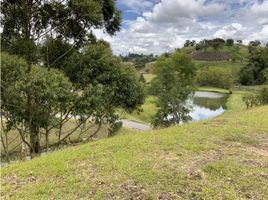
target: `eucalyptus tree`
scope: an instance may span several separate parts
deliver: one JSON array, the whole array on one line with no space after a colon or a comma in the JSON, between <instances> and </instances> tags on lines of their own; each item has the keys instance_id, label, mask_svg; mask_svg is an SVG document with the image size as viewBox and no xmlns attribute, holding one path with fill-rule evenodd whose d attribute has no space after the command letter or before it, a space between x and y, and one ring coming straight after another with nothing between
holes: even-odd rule
<instances>
[{"instance_id":1,"label":"eucalyptus tree","mask_svg":"<svg viewBox=\"0 0 268 200\"><path fill-rule=\"evenodd\" d=\"M32 153L40 153L41 149L40 140L42 130L47 130L48 130L52 127L56 127L59 122L58 113L62 112L63 109L69 111L69 107L73 106L74 94L71 92L72 88L71 82L67 79L63 73L58 70L54 69L49 70L39 66L32 66L31 71L28 73L28 66L27 62L14 56L9 55L4 53L1 60L2 64L1 95L1 112L6 121L4 128L8 131L15 128L20 134L22 142L26 144ZM27 139L29 132L29 142ZM48 134L45 138L48 140ZM47 131L46 134L50 133Z\"/></svg>"},{"instance_id":2,"label":"eucalyptus tree","mask_svg":"<svg viewBox=\"0 0 268 200\"><path fill-rule=\"evenodd\" d=\"M190 57L183 54L178 53L174 53L170 58L162 57L157 61L155 65L155 69L156 77L153 82L153 86L157 97L157 104L158 110L154 118L153 123L155 127L163 126L164 127L172 125L177 125L182 122L186 122L192 118L189 115L190 109L186 102L189 97L190 97L194 90L194 86L196 70L195 66Z\"/></svg>"},{"instance_id":3,"label":"eucalyptus tree","mask_svg":"<svg viewBox=\"0 0 268 200\"><path fill-rule=\"evenodd\" d=\"M116 7L115 0L104 0L100 1L90 0L15 0L3 0L1 9L2 17L3 32L1 38L2 50L15 54L23 56L29 64L36 63L38 60L38 54L37 47L42 44L47 37L63 41L65 43L71 44L71 47L66 49L67 50L53 60L52 63L57 61L63 57L74 48L79 48L84 45L87 44L90 38L90 30L95 29L102 29L111 35L120 30L121 18L121 13ZM48 59L42 57L43 61Z\"/></svg>"},{"instance_id":4,"label":"eucalyptus tree","mask_svg":"<svg viewBox=\"0 0 268 200\"><path fill-rule=\"evenodd\" d=\"M90 100L91 93L96 93L100 94L100 98L96 104L101 104L103 109L97 121L101 124L104 121L108 122L112 128L119 117L115 113L115 109L120 107L127 110L131 111L142 104L144 100L144 87L134 66L122 63L121 59L113 55L109 44L103 41L99 41L95 44L91 44L81 53L77 52L71 56L67 64L66 73L70 78L71 81L75 84L76 88L82 91L85 98ZM89 88L91 92L87 92Z\"/></svg>"}]
</instances>

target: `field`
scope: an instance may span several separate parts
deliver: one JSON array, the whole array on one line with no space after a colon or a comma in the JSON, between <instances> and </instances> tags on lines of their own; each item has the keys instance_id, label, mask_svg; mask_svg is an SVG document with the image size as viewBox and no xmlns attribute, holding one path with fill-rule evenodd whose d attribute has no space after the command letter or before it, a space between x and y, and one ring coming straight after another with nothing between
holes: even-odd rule
<instances>
[{"instance_id":1,"label":"field","mask_svg":"<svg viewBox=\"0 0 268 200\"><path fill-rule=\"evenodd\" d=\"M3 199L142 199L265 199L268 195L268 170L267 166L268 160L268 111L268 106L247 110L227 112L221 116L209 121L204 121L176 127L144 133L140 133L129 129L124 129L125 133L114 137L73 147L51 153L49 155L24 162L18 162L2 169L2 191ZM229 103L232 107L236 107L237 96L233 95Z\"/></svg>"}]
</instances>

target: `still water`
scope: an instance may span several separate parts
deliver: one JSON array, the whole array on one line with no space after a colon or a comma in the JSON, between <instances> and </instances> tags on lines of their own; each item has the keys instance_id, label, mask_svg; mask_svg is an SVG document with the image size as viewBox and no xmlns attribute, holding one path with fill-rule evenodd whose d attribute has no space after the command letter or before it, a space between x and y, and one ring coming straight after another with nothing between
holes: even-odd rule
<instances>
[{"instance_id":1,"label":"still water","mask_svg":"<svg viewBox=\"0 0 268 200\"><path fill-rule=\"evenodd\" d=\"M226 111L226 105L229 95L227 94L212 92L206 92L196 91L194 95L189 101L189 103L192 107L193 108L190 114L191 118L192 116L192 121L198 121L206 119L210 119L222 114Z\"/></svg>"}]
</instances>

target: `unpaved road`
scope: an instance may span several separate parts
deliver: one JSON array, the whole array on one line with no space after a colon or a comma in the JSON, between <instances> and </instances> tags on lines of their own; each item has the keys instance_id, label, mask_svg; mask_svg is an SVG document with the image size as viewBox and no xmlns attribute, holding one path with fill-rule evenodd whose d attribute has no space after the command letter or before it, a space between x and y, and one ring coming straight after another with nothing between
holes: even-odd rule
<instances>
[{"instance_id":1,"label":"unpaved road","mask_svg":"<svg viewBox=\"0 0 268 200\"><path fill-rule=\"evenodd\" d=\"M153 130L151 129L153 128L148 125L137 122L131 121L132 120L123 119L119 121L122 121L123 125L124 126L130 128L131 128L142 131L148 131Z\"/></svg>"}]
</instances>

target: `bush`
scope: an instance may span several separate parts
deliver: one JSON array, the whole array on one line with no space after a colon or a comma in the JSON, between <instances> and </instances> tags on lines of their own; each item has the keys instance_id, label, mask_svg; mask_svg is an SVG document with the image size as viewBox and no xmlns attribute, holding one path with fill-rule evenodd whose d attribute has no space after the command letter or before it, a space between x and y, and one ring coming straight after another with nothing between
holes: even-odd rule
<instances>
[{"instance_id":1,"label":"bush","mask_svg":"<svg viewBox=\"0 0 268 200\"><path fill-rule=\"evenodd\" d=\"M221 68L213 67L206 67L199 70L197 76L197 84L200 86L208 86L224 88L226 89L230 89L231 84L233 81L232 74L231 70Z\"/></svg>"},{"instance_id":2,"label":"bush","mask_svg":"<svg viewBox=\"0 0 268 200\"><path fill-rule=\"evenodd\" d=\"M268 104L268 86L262 86L260 90L259 90L255 93L246 93L242 98L242 99L245 103L248 109L254 107Z\"/></svg>"},{"instance_id":3,"label":"bush","mask_svg":"<svg viewBox=\"0 0 268 200\"><path fill-rule=\"evenodd\" d=\"M261 105L260 104L258 96L256 93L245 93L247 94L243 95L242 99L246 105L247 108L251 108L257 106Z\"/></svg>"},{"instance_id":4,"label":"bush","mask_svg":"<svg viewBox=\"0 0 268 200\"><path fill-rule=\"evenodd\" d=\"M268 86L266 85L267 86L262 86L260 90L259 91L260 104L263 105L268 104Z\"/></svg>"}]
</instances>

